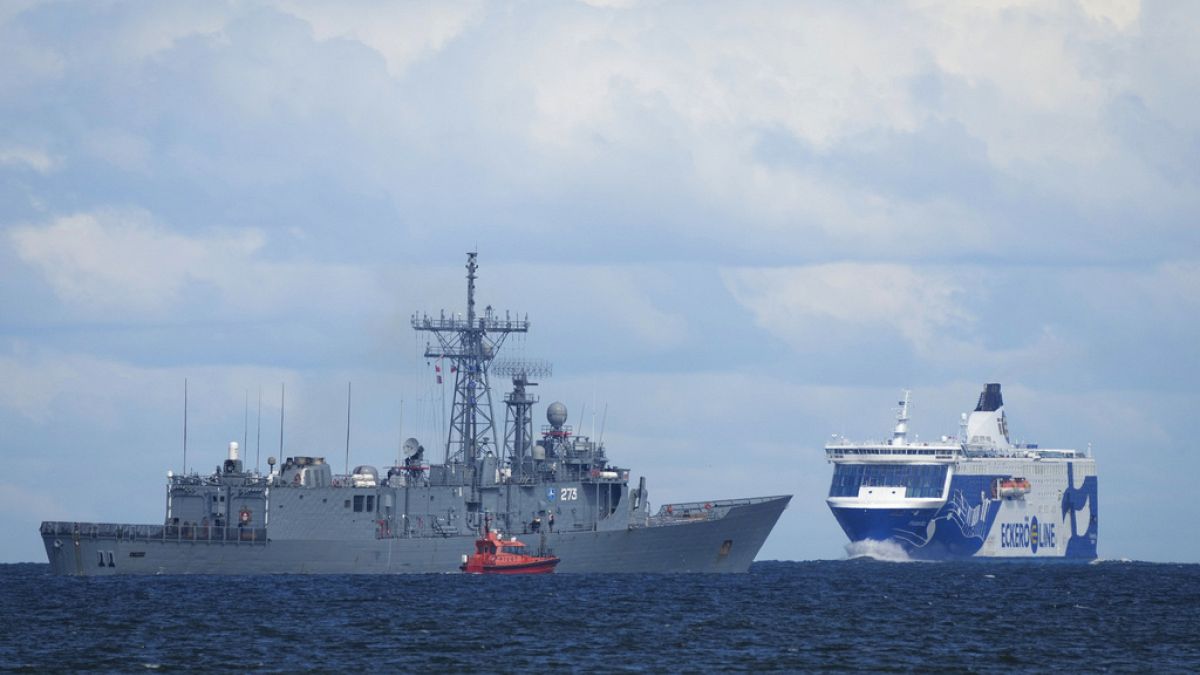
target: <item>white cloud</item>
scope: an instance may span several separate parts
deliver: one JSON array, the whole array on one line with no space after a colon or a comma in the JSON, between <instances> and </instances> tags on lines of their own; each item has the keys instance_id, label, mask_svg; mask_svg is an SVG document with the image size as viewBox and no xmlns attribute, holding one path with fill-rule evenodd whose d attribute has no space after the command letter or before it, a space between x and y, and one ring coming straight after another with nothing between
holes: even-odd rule
<instances>
[{"instance_id":1,"label":"white cloud","mask_svg":"<svg viewBox=\"0 0 1200 675\"><path fill-rule=\"evenodd\" d=\"M162 313L169 309L187 283L196 282L225 286L238 277L239 269L264 243L263 234L254 231L201 238L190 238L172 233L155 224L147 212L136 210L112 210L59 217L43 227L27 226L14 228L8 235L21 260L39 269L63 300L101 313L120 308L143 312Z\"/></svg>"},{"instance_id":2,"label":"white cloud","mask_svg":"<svg viewBox=\"0 0 1200 675\"><path fill-rule=\"evenodd\" d=\"M1061 270L1048 279L1047 290L1053 289L1085 309L1085 314L1098 322L1112 324L1108 331L1110 339L1116 334L1143 334L1149 341L1164 331L1184 329L1190 333L1197 330L1192 318L1200 309L1200 260L1172 260L1151 265L1132 267L1086 267Z\"/></svg>"},{"instance_id":3,"label":"white cloud","mask_svg":"<svg viewBox=\"0 0 1200 675\"><path fill-rule=\"evenodd\" d=\"M1095 20L1109 22L1119 30L1126 30L1132 27L1141 15L1141 0L1088 0L1080 3L1080 7L1087 15Z\"/></svg>"},{"instance_id":4,"label":"white cloud","mask_svg":"<svg viewBox=\"0 0 1200 675\"><path fill-rule=\"evenodd\" d=\"M485 254L480 259L478 302L492 305L500 312L511 310L521 317L528 315L534 324L533 334L540 335L551 332L582 345L596 346L599 342L653 351L664 351L678 347L687 340L690 327L684 310L667 305L663 297L678 290L670 274L652 266L635 264L607 265L536 262L522 263L498 262ZM410 311L435 313L442 309L452 312L462 311L465 307L462 266L436 265L406 265L400 271L389 271L387 284L402 293L400 301ZM408 315L397 331L409 339Z\"/></svg>"},{"instance_id":5,"label":"white cloud","mask_svg":"<svg viewBox=\"0 0 1200 675\"><path fill-rule=\"evenodd\" d=\"M0 165L11 165L28 167L39 173L46 174L56 168L57 162L44 150L26 147L5 147L0 149Z\"/></svg>"},{"instance_id":6,"label":"white cloud","mask_svg":"<svg viewBox=\"0 0 1200 675\"><path fill-rule=\"evenodd\" d=\"M113 318L115 314L127 320L157 319L168 315L183 317L195 309L195 300L184 304L185 293L216 292L220 311L263 318L301 309L337 315L355 306L370 306L385 301L370 271L344 265L298 261L273 262L263 255L268 240L262 230L217 231L195 236L182 235L163 226L145 211L134 209L110 209L59 217L39 226L28 225L13 228L7 236L19 259L40 272L59 298L80 314ZM346 298L355 298L361 305L348 305Z\"/></svg>"},{"instance_id":7,"label":"white cloud","mask_svg":"<svg viewBox=\"0 0 1200 675\"><path fill-rule=\"evenodd\" d=\"M906 260L970 253L1008 256L1062 247L1085 259L1152 246L1200 203L1188 176L1196 174L1186 141L1198 133L1190 112L1197 50L1161 24L1188 24L1132 3L988 3L920 2L889 6L757 4L737 8L650 3L617 9L581 4L529 5L507 11L484 5L331 6L298 0L274 5L296 21L256 6L175 6L148 12L98 11L97 34L64 46L66 72L46 80L87 81L100 121L64 153L88 151L123 169L197 184L285 199L297 185L328 184L335 205L352 209L365 193L395 208L412 232L427 228L433 241L448 228L461 231L491 212L594 242L601 234L561 221L562 203L597 213L610 229L650 242L685 239L709 255L724 256L853 256L866 248L875 259ZM1139 159L1142 128L1159 130L1161 152L1179 157ZM1138 237L1121 215L1140 202L1154 237ZM1127 129L1111 120L1114 101L1131 100ZM1077 242L1090 232L1103 232L1103 243ZM1174 73L1170 87L1160 84L1156 72Z\"/></svg>"},{"instance_id":8,"label":"white cloud","mask_svg":"<svg viewBox=\"0 0 1200 675\"><path fill-rule=\"evenodd\" d=\"M536 117L530 121L530 130L539 143L597 151L596 138L619 140L634 131L621 110L639 106L674 117L681 125L672 131L684 140L703 136L722 145L739 143L741 134L755 128L781 127L822 148L850 134L882 124L890 128L912 129L915 124L907 79L921 67L920 50L888 38L889 26L834 8L797 12L742 7L738 12L663 5L640 12L568 14L559 27L537 41L521 46L519 77L532 85Z\"/></svg>"},{"instance_id":9,"label":"white cloud","mask_svg":"<svg viewBox=\"0 0 1200 675\"><path fill-rule=\"evenodd\" d=\"M559 28L524 46L517 77L532 84L537 115L529 127L540 142L587 151L597 137L618 138L632 131L617 112L634 100L651 109L665 109L681 123L678 134L735 148L739 135L755 128L783 128L822 151L867 130L912 131L931 116L956 115L981 136L998 161L1091 158L1106 138L1096 115L1111 91L1105 80L1087 69L1076 41L1123 40L1112 24L1092 25L1071 4L1006 7L993 3L920 3L861 11L845 5L806 8L742 7L737 11L656 6L641 12L571 14L562 18ZM962 79L968 89L942 92L949 100L926 100L914 90L914 81L936 67L942 76ZM974 102L988 103L989 89L1005 108L964 107ZM1069 144L1085 132L1094 134L1086 144Z\"/></svg>"},{"instance_id":10,"label":"white cloud","mask_svg":"<svg viewBox=\"0 0 1200 675\"><path fill-rule=\"evenodd\" d=\"M182 388L184 379L191 377L192 415L199 418L197 435L202 437L217 432L218 437L229 432L202 428L206 424L236 410L240 436L244 393L247 387L284 382L294 390L289 395L292 406L301 411L309 398L298 385L304 381L302 374L287 369L238 365L146 366L82 352L72 352L14 342L0 353L0 409L9 410L40 427L68 420L72 424L110 433L129 433L141 423L151 429L160 429L164 418L174 418L182 409ZM266 393L268 405L278 400L278 389ZM360 378L369 379L369 374L359 373Z\"/></svg>"},{"instance_id":11,"label":"white cloud","mask_svg":"<svg viewBox=\"0 0 1200 675\"><path fill-rule=\"evenodd\" d=\"M523 194L538 195L588 179L606 191L635 195L650 184L661 201L695 203L712 218L694 220L671 235L701 234L722 250L772 254L801 243L845 256L866 248L875 256L905 259L962 250L990 255L1015 253L1020 233L1042 248L1067 246L1078 239L1079 219L1102 222L1141 199L1174 213L1197 200L1194 193L1129 158L1130 148L1112 129L1107 107L1128 86L1134 70L1124 57L1139 38L1136 6L1088 7L1112 19L1096 20L1072 3L915 3L865 11L845 5L799 9L775 6L742 7L736 12L655 4L632 11L562 11L538 18L536 39L487 41L489 61L470 71L491 82L502 74L508 85L479 87L487 108L499 113L478 123L516 142L496 150L530 153L521 171L495 178ZM880 182L879 175L914 173L965 152L965 143L978 144L976 175L961 176L954 167L910 180L925 181L921 192ZM797 165L767 166L757 154L765 131L793 141ZM919 135L934 124L962 130L961 138L932 138ZM878 138L914 139L910 157ZM1110 239L1130 236L1121 224L1102 227ZM834 169L856 161L840 176ZM1087 245L1079 255L1098 255ZM512 121L510 111L527 115Z\"/></svg>"},{"instance_id":12,"label":"white cloud","mask_svg":"<svg viewBox=\"0 0 1200 675\"><path fill-rule=\"evenodd\" d=\"M890 359L890 372L908 372L914 368L930 377L1029 378L1044 387L1057 380L1086 385L1187 388L1196 368L1183 352L1196 338L1195 310L1200 304L1200 265L1191 259L1139 266L1039 267L988 265L915 266L879 263L839 263L790 268L727 268L721 273L731 295L751 313L757 325L807 358L820 354L851 366L858 357ZM907 349L896 351L897 341Z\"/></svg>"},{"instance_id":13,"label":"white cloud","mask_svg":"<svg viewBox=\"0 0 1200 675\"><path fill-rule=\"evenodd\" d=\"M218 34L224 28L232 13L226 4L201 2L139 7L130 13L123 27L121 39L114 41L113 48L133 60L143 59L172 48L179 40L198 35Z\"/></svg>"},{"instance_id":14,"label":"white cloud","mask_svg":"<svg viewBox=\"0 0 1200 675\"><path fill-rule=\"evenodd\" d=\"M835 263L798 268L731 269L723 271L723 278L734 297L754 313L756 322L765 329L790 342L805 344L814 336L827 335L832 326L852 325L896 334L908 341L918 353L928 356L938 353L947 342L946 333L959 333L978 319L964 307L961 296L964 290L952 274L936 271L920 271L903 265L881 264Z\"/></svg>"},{"instance_id":15,"label":"white cloud","mask_svg":"<svg viewBox=\"0 0 1200 675\"><path fill-rule=\"evenodd\" d=\"M344 2L332 4L307 0L282 0L277 3L280 8L309 22L316 39L325 40L342 38L356 40L379 52L387 62L389 73L394 77L401 77L413 63L437 53L481 17L483 6L481 2L452 3L414 3L386 4L371 2Z\"/></svg>"},{"instance_id":16,"label":"white cloud","mask_svg":"<svg viewBox=\"0 0 1200 675\"><path fill-rule=\"evenodd\" d=\"M78 382L77 367L67 359L56 359L51 361L31 358L32 354L28 346L16 345L11 354L0 355L0 379L4 384L0 389L0 407L8 408L37 423L43 423L50 417L50 407L55 398L63 391Z\"/></svg>"},{"instance_id":17,"label":"white cloud","mask_svg":"<svg viewBox=\"0 0 1200 675\"><path fill-rule=\"evenodd\" d=\"M605 331L631 335L636 342L653 349L666 349L677 345L686 338L687 322L682 314L659 307L650 289L661 288L669 284L665 275L637 266L616 266L608 267L590 266L540 265L528 268L517 274L543 279L558 287L550 292L565 304L569 302L571 313L584 323L605 326Z\"/></svg>"},{"instance_id":18,"label":"white cloud","mask_svg":"<svg viewBox=\"0 0 1200 675\"><path fill-rule=\"evenodd\" d=\"M0 70L0 100L10 97L18 97L26 93L22 89L39 82L57 79L63 75L66 65L65 59L60 53L44 44L34 35L14 24L14 19L33 4L17 2L0 5L0 63L5 64Z\"/></svg>"}]
</instances>

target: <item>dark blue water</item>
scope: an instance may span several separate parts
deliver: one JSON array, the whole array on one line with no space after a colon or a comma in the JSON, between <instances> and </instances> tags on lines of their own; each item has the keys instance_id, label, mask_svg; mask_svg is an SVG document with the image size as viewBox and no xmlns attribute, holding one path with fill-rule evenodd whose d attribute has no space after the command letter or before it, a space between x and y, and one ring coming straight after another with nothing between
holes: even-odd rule
<instances>
[{"instance_id":1,"label":"dark blue water","mask_svg":"<svg viewBox=\"0 0 1200 675\"><path fill-rule=\"evenodd\" d=\"M1200 670L1200 566L1138 563L1064 564L905 564L854 560L798 563L757 563L747 576L598 576L484 577L457 575L390 577L129 577L81 579L50 576L44 565L0 565L0 669L183 670L462 670L551 672L566 669L681 671L858 669L867 670Z\"/></svg>"}]
</instances>

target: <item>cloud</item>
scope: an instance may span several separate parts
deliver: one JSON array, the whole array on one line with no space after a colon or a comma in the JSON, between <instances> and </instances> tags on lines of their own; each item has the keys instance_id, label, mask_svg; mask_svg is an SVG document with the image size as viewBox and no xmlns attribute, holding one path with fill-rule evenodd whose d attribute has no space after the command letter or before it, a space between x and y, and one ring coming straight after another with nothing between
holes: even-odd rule
<instances>
[{"instance_id":1,"label":"cloud","mask_svg":"<svg viewBox=\"0 0 1200 675\"><path fill-rule=\"evenodd\" d=\"M104 164L104 185L78 188L81 212L112 203L142 204L174 225L201 232L200 210L231 226L305 231L308 250L334 249L377 261L394 252L416 260L455 240L517 250L535 242L575 261L596 250L617 264L632 251L643 258L782 265L865 256L904 264L960 257L1069 259L1073 262L1143 261L1163 254L1167 236L1198 237L1186 220L1199 206L1198 125L1183 110L1200 77L1169 62L1175 52L1189 63L1197 51L1170 27L1188 19L1130 5L916 3L878 8L757 4L731 12L718 4L697 9L662 2L619 8L574 4L532 5L506 11L486 5L375 7L283 2L273 5L174 5L138 12L116 5L91 10L88 30L56 31L62 9L52 4L14 13L7 29L36 37L62 61L61 72L35 81L0 121L54 142L47 155L84 175ZM88 124L76 124L48 103L62 91L78 91L73 101ZM1173 87L1161 87L1156 71L1174 73ZM344 231L370 231L371 246Z\"/></svg>"},{"instance_id":2,"label":"cloud","mask_svg":"<svg viewBox=\"0 0 1200 675\"><path fill-rule=\"evenodd\" d=\"M338 316L347 309L347 297L371 306L385 302L371 272L345 265L298 261L274 262L265 254L268 240L262 230L214 230L194 236L178 233L160 223L149 213L140 209L104 209L54 218L42 225L25 225L10 229L7 238L21 261L39 272L61 300L81 315L138 321L193 317L196 311L215 317L266 318L303 308Z\"/></svg>"},{"instance_id":3,"label":"cloud","mask_svg":"<svg viewBox=\"0 0 1200 675\"><path fill-rule=\"evenodd\" d=\"M533 324L529 337L520 334L509 342L507 349L522 352L529 348L531 357L546 358L553 353L575 353L573 368L595 368L598 361L619 360L627 363L674 353L693 343L696 325L691 319L705 304L687 296L685 282L680 276L654 266L629 263L620 265L570 264L550 261L524 262L498 261L486 252L481 255L477 293L479 308L489 304L502 314L511 310L516 317L529 318ZM396 289L398 306L409 312L436 314L443 309L452 314L465 311L464 283L460 265L406 265L398 270L378 271L387 287ZM403 343L413 339L407 312L395 320L387 333L390 340Z\"/></svg>"},{"instance_id":4,"label":"cloud","mask_svg":"<svg viewBox=\"0 0 1200 675\"><path fill-rule=\"evenodd\" d=\"M67 357L51 359L36 358L28 346L18 344L7 354L0 355L0 376L5 384L0 389L0 407L7 408L36 423L43 424L51 417L51 406L60 395L83 383L77 357L71 358ZM111 367L100 370L92 368L90 374L110 382L114 381L115 370ZM84 358L90 364L96 360ZM110 410L114 414L120 411Z\"/></svg>"},{"instance_id":5,"label":"cloud","mask_svg":"<svg viewBox=\"0 0 1200 675\"><path fill-rule=\"evenodd\" d=\"M36 34L19 25L15 19L37 3L15 2L5 4L0 10L0 61L6 65L0 72L0 98L19 97L37 84L62 77L66 64L60 53L42 43Z\"/></svg>"},{"instance_id":6,"label":"cloud","mask_svg":"<svg viewBox=\"0 0 1200 675\"><path fill-rule=\"evenodd\" d=\"M1129 30L1141 16L1142 0L1097 0L1088 2L1080 3L1080 8L1090 17L1095 20L1109 22L1118 30Z\"/></svg>"},{"instance_id":7,"label":"cloud","mask_svg":"<svg viewBox=\"0 0 1200 675\"><path fill-rule=\"evenodd\" d=\"M396 5L383 5L371 2L351 2L332 4L302 0L284 0L276 4L279 8L304 19L312 25L314 36L317 40L342 39L356 40L380 53L387 61L389 73L394 77L401 77L416 61L433 56L482 17L483 3L428 4L408 3Z\"/></svg>"},{"instance_id":8,"label":"cloud","mask_svg":"<svg viewBox=\"0 0 1200 675\"><path fill-rule=\"evenodd\" d=\"M803 359L805 376L868 382L885 374L922 383L947 378L1021 379L1048 389L1067 383L1074 389L1140 387L1185 391L1200 373L1193 361L1184 357L1200 331L1193 318L1200 286L1197 262L1189 259L1139 266L948 265L933 267L878 263L834 263L793 268L725 268L721 274L731 295L750 312L756 324Z\"/></svg>"},{"instance_id":9,"label":"cloud","mask_svg":"<svg viewBox=\"0 0 1200 675\"><path fill-rule=\"evenodd\" d=\"M39 269L63 300L99 313L120 309L138 312L163 313L176 301L187 282L197 282L225 286L238 277L239 269L265 243L261 233L251 232L213 236L205 239L189 238L172 233L155 224L148 213L138 210L114 210L61 217L42 227L27 226L15 228L9 233L10 241L23 261Z\"/></svg>"},{"instance_id":10,"label":"cloud","mask_svg":"<svg viewBox=\"0 0 1200 675\"><path fill-rule=\"evenodd\" d=\"M604 326L606 332L628 336L630 342L655 351L679 346L687 338L688 324L682 312L660 306L659 298L673 285L664 273L641 266L630 265L612 266L546 264L527 266L518 269L502 267L494 272L496 276L507 278L506 285L515 282L518 287L526 280L530 289L540 279L554 286L542 291L543 297L536 304L545 311L543 321L570 316L569 320Z\"/></svg>"},{"instance_id":11,"label":"cloud","mask_svg":"<svg viewBox=\"0 0 1200 675\"><path fill-rule=\"evenodd\" d=\"M730 292L753 313L758 324L779 337L804 347L810 347L812 337L849 326L895 334L907 341L916 352L927 357L936 355L947 342L947 335L959 335L978 319L964 307L962 296L964 290L952 275L936 271L921 271L902 265L884 264L835 263L799 268L769 269L728 269L722 273Z\"/></svg>"},{"instance_id":12,"label":"cloud","mask_svg":"<svg viewBox=\"0 0 1200 675\"><path fill-rule=\"evenodd\" d=\"M56 167L56 162L48 153L43 150L25 147L9 147L0 149L0 165L8 165L23 166L43 174L48 173Z\"/></svg>"}]
</instances>

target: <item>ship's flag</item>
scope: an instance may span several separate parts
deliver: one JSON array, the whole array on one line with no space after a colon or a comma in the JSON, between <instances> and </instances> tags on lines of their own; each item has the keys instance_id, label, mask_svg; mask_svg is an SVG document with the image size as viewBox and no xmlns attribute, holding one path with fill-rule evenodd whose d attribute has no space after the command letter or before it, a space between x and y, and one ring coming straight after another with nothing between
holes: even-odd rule
<instances>
[{"instance_id":1,"label":"ship's flag","mask_svg":"<svg viewBox=\"0 0 1200 675\"><path fill-rule=\"evenodd\" d=\"M437 373L441 373L442 371L440 365L441 364L435 364L435 372Z\"/></svg>"}]
</instances>

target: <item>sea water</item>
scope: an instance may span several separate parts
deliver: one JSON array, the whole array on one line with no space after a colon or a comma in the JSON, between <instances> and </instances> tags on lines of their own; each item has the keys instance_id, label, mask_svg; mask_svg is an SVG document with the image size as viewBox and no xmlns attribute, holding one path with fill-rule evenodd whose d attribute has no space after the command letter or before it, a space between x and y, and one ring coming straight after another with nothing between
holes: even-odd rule
<instances>
[{"instance_id":1,"label":"sea water","mask_svg":"<svg viewBox=\"0 0 1200 675\"><path fill-rule=\"evenodd\" d=\"M1200 565L1101 562L1096 564L970 563L896 563L865 559L816 562L761 562L744 575L612 575L472 576L457 574L409 576L192 576L78 578L50 576L46 565L0 565L0 670L323 670L558 672L564 670L718 671L890 670L1190 670L1200 669Z\"/></svg>"}]
</instances>

